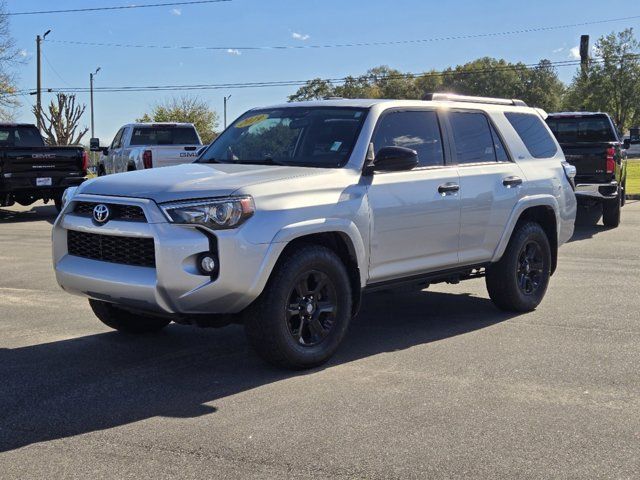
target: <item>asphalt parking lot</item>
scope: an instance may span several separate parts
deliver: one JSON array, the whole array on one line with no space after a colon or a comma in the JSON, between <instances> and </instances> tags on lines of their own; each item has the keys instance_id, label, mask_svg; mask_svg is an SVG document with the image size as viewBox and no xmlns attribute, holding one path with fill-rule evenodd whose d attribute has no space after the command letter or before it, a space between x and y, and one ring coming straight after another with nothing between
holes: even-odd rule
<instances>
[{"instance_id":1,"label":"asphalt parking lot","mask_svg":"<svg viewBox=\"0 0 640 480\"><path fill-rule=\"evenodd\" d=\"M455 285L437 285L424 292L369 295L338 355L325 368L303 373L282 372L266 366L248 348L240 326L211 331L172 325L159 335L136 338L113 333L95 319L84 299L63 294L55 282L50 259L50 231L54 207L0 209L0 478L14 478L368 478L638 478L640 462L640 202L629 202L623 210L621 227L611 230L589 224L589 213L583 211L573 241L561 249L559 267L544 301L534 313L507 315L493 308L481 279Z\"/></svg>"}]
</instances>

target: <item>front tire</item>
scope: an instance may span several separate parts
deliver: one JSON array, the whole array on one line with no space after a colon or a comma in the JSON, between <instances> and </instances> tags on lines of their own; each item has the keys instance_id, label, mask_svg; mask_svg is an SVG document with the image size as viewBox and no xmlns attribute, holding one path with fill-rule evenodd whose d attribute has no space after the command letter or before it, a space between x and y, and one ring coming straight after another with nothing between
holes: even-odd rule
<instances>
[{"instance_id":1,"label":"front tire","mask_svg":"<svg viewBox=\"0 0 640 480\"><path fill-rule=\"evenodd\" d=\"M170 323L170 320L162 318L137 314L128 311L117 307L113 304L106 302L90 299L89 302L94 313L100 321L111 328L125 333L136 334L152 333L160 331Z\"/></svg>"},{"instance_id":2,"label":"front tire","mask_svg":"<svg viewBox=\"0 0 640 480\"><path fill-rule=\"evenodd\" d=\"M608 200L604 201L602 206L603 210L603 224L607 227L611 228L615 228L619 226L620 222L621 212L621 193L619 192L617 196L614 200Z\"/></svg>"},{"instance_id":3,"label":"front tire","mask_svg":"<svg viewBox=\"0 0 640 480\"><path fill-rule=\"evenodd\" d=\"M505 311L526 312L534 310L543 299L550 279L551 263L551 250L548 238L540 225L534 222L528 222L517 226L501 259L487 268L486 277L486 284L491 299L498 308Z\"/></svg>"},{"instance_id":4,"label":"front tire","mask_svg":"<svg viewBox=\"0 0 640 480\"><path fill-rule=\"evenodd\" d=\"M262 294L244 313L245 330L249 342L261 358L275 366L296 369L312 368L324 363L334 354L345 335L351 318L352 306L352 291L346 267L335 253L326 247L315 245L305 245L289 252L276 266Z\"/></svg>"}]
</instances>

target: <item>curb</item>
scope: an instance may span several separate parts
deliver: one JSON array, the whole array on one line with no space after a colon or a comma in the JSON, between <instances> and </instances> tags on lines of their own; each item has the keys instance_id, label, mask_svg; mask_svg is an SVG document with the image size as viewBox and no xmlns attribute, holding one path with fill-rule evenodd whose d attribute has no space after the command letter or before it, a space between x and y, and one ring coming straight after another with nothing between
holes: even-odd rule
<instances>
[{"instance_id":1,"label":"curb","mask_svg":"<svg viewBox=\"0 0 640 480\"><path fill-rule=\"evenodd\" d=\"M640 200L640 194L627 194L626 197L627 200Z\"/></svg>"}]
</instances>

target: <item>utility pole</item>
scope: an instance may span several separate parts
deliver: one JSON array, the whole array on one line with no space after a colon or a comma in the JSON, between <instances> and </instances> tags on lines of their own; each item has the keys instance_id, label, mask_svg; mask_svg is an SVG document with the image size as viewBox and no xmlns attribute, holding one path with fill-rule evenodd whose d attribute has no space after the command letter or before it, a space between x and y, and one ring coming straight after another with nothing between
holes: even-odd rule
<instances>
[{"instance_id":1,"label":"utility pole","mask_svg":"<svg viewBox=\"0 0 640 480\"><path fill-rule=\"evenodd\" d=\"M94 123L94 113L93 90L93 82L94 76L98 74L102 67L98 67L95 71L95 72L90 73L90 104L91 126L91 138L95 138Z\"/></svg>"},{"instance_id":2,"label":"utility pole","mask_svg":"<svg viewBox=\"0 0 640 480\"><path fill-rule=\"evenodd\" d=\"M587 76L590 58L589 60L589 35L581 35L580 40L580 48L581 70L583 77Z\"/></svg>"},{"instance_id":3,"label":"utility pole","mask_svg":"<svg viewBox=\"0 0 640 480\"><path fill-rule=\"evenodd\" d=\"M228 128L227 127L227 103L229 99L230 99L232 95L230 95L224 97L224 129Z\"/></svg>"},{"instance_id":4,"label":"utility pole","mask_svg":"<svg viewBox=\"0 0 640 480\"><path fill-rule=\"evenodd\" d=\"M37 54L37 88L36 92L37 98L36 105L37 127L40 132L42 128L41 121L41 113L42 109L41 98L41 43L45 38L52 30L47 30L42 37L38 34L36 38Z\"/></svg>"}]
</instances>

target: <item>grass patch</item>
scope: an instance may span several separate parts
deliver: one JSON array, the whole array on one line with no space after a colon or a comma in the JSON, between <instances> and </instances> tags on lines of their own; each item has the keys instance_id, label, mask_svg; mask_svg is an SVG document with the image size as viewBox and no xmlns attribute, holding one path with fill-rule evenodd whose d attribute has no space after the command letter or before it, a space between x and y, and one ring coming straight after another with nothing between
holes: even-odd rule
<instances>
[{"instance_id":1,"label":"grass patch","mask_svg":"<svg viewBox=\"0 0 640 480\"><path fill-rule=\"evenodd\" d=\"M627 194L631 194L640 195L640 159L628 160L627 170L626 191Z\"/></svg>"}]
</instances>

